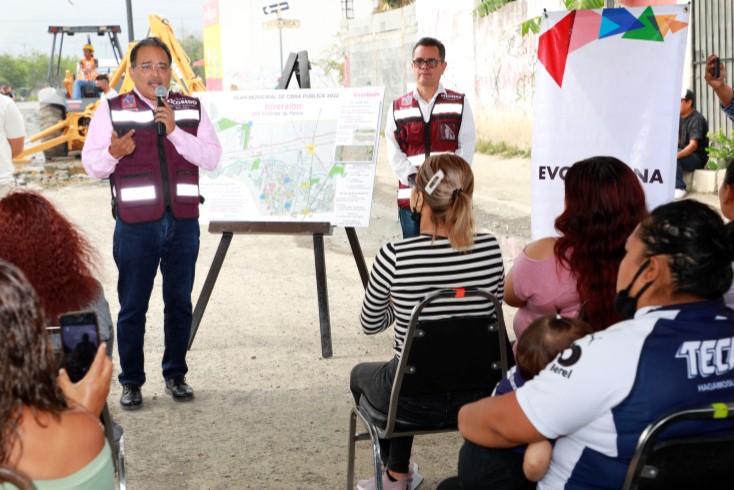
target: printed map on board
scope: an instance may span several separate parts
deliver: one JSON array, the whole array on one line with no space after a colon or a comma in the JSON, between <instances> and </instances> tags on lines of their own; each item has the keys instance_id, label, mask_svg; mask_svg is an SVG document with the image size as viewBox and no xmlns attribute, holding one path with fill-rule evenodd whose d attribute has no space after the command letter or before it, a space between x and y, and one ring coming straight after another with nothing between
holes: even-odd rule
<instances>
[{"instance_id":1,"label":"printed map on board","mask_svg":"<svg viewBox=\"0 0 734 490\"><path fill-rule=\"evenodd\" d=\"M203 220L236 221L326 221L336 224L344 219L368 224L382 96L381 89L369 97L356 99L353 92L341 89L328 91L211 92L199 94L218 135L223 151L219 167L213 171L201 173L201 193L206 200L202 210ZM348 218L337 218L339 202L349 202ZM360 202L359 219L355 214L354 202Z\"/></svg>"},{"instance_id":2,"label":"printed map on board","mask_svg":"<svg viewBox=\"0 0 734 490\"><path fill-rule=\"evenodd\" d=\"M214 122L223 146L223 156L220 168L207 174L211 180L224 176L234 178L244 182L253 202L257 204L260 214L271 216L306 216L312 213L330 213L334 211L335 179L344 174L344 166L333 162L335 145L336 121L289 121L286 125L261 122L238 122L227 119L222 119Z\"/></svg>"}]
</instances>

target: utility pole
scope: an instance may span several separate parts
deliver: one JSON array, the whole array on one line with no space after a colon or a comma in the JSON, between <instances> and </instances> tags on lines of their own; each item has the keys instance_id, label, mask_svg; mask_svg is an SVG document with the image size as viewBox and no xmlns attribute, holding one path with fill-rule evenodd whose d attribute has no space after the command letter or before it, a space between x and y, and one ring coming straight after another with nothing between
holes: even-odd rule
<instances>
[{"instance_id":1,"label":"utility pole","mask_svg":"<svg viewBox=\"0 0 734 490\"><path fill-rule=\"evenodd\" d=\"M283 28L300 28L300 21L295 19L283 19L280 13L284 10L289 10L289 6L287 1L281 1L276 4L266 5L262 7L264 15L277 14L276 20L266 21L263 25L264 29L278 28L279 32L280 64L280 71L283 72L283 51L282 32Z\"/></svg>"},{"instance_id":2,"label":"utility pole","mask_svg":"<svg viewBox=\"0 0 734 490\"><path fill-rule=\"evenodd\" d=\"M132 17L132 0L126 0L127 19L128 23L128 32L129 42L133 42L134 40L133 15Z\"/></svg>"},{"instance_id":3,"label":"utility pole","mask_svg":"<svg viewBox=\"0 0 734 490\"><path fill-rule=\"evenodd\" d=\"M280 71L282 74L284 68L283 61L283 53L282 30L282 26L280 22L278 22L279 37L280 53ZM277 19L281 21L281 8L282 4L279 3L277 7Z\"/></svg>"}]
</instances>

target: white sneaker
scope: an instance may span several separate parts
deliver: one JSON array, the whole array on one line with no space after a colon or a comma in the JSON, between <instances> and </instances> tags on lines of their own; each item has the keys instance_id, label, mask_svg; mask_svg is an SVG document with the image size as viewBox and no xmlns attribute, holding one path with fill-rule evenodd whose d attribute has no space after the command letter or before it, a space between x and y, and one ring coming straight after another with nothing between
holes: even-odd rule
<instances>
[{"instance_id":1,"label":"white sneaker","mask_svg":"<svg viewBox=\"0 0 734 490\"><path fill-rule=\"evenodd\" d=\"M387 472L383 472L381 475L382 481L382 486L383 490L412 490L412 477L409 475L396 481L392 481L387 477ZM374 476L368 479L358 481L358 490L376 490L377 486L376 485L375 477Z\"/></svg>"},{"instance_id":2,"label":"white sneaker","mask_svg":"<svg viewBox=\"0 0 734 490\"><path fill-rule=\"evenodd\" d=\"M383 481L383 489L386 490L396 488L408 490L415 490L423 481L424 477L418 473L418 464L410 460L409 467L409 477L393 482L388 479L386 475L386 468L383 464L381 474ZM371 478L358 481L358 490L372 490L376 488L375 476L371 477ZM410 481L410 486L406 485L406 480Z\"/></svg>"},{"instance_id":3,"label":"white sneaker","mask_svg":"<svg viewBox=\"0 0 734 490\"><path fill-rule=\"evenodd\" d=\"M680 189L676 188L674 192L674 197L676 200L684 198L687 194L687 191L684 189Z\"/></svg>"}]
</instances>

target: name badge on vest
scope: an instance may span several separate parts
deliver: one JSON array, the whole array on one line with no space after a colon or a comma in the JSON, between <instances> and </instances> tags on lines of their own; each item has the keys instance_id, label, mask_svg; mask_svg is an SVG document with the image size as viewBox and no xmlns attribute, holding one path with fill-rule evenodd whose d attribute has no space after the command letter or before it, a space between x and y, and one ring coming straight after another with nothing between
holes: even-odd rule
<instances>
[{"instance_id":1,"label":"name badge on vest","mask_svg":"<svg viewBox=\"0 0 734 490\"><path fill-rule=\"evenodd\" d=\"M440 140L445 141L456 141L458 137L458 130L456 122L440 122L438 127L439 131L439 136Z\"/></svg>"},{"instance_id":2,"label":"name badge on vest","mask_svg":"<svg viewBox=\"0 0 734 490\"><path fill-rule=\"evenodd\" d=\"M128 94L123 98L122 103L122 108L125 109L133 109L137 107L136 101L134 95L130 94Z\"/></svg>"}]
</instances>

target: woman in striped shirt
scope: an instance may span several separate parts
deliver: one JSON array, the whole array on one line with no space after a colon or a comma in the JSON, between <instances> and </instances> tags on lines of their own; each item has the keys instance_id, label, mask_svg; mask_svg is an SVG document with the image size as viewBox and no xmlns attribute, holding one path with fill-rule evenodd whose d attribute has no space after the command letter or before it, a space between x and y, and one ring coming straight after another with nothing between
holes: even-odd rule
<instances>
[{"instance_id":1,"label":"woman in striped shirt","mask_svg":"<svg viewBox=\"0 0 734 490\"><path fill-rule=\"evenodd\" d=\"M442 154L426 158L416 177L411 197L412 218L420 223L420 236L389 243L383 246L375 259L360 315L362 330L369 335L381 333L395 322L394 358L387 362L361 363L351 371L350 387L357 404L364 395L374 407L387 411L393 380L396 372L412 310L425 296L438 290L456 288L479 288L493 294L501 301L504 293L504 269L499 245L493 234L476 232L472 213L473 175L470 167L462 158L452 154ZM412 436L379 441L384 470L382 476L384 489L410 488L413 472L409 470ZM459 299L451 298L434 303L422 311L420 320L431 320L456 316L479 316L493 314L493 308L484 301L469 298ZM440 400L422 400L422 404L415 407L416 416L425 416L434 408L446 410L446 396ZM359 481L358 488L364 490L376 488L374 478ZM484 394L471 394L478 399Z\"/></svg>"}]
</instances>

